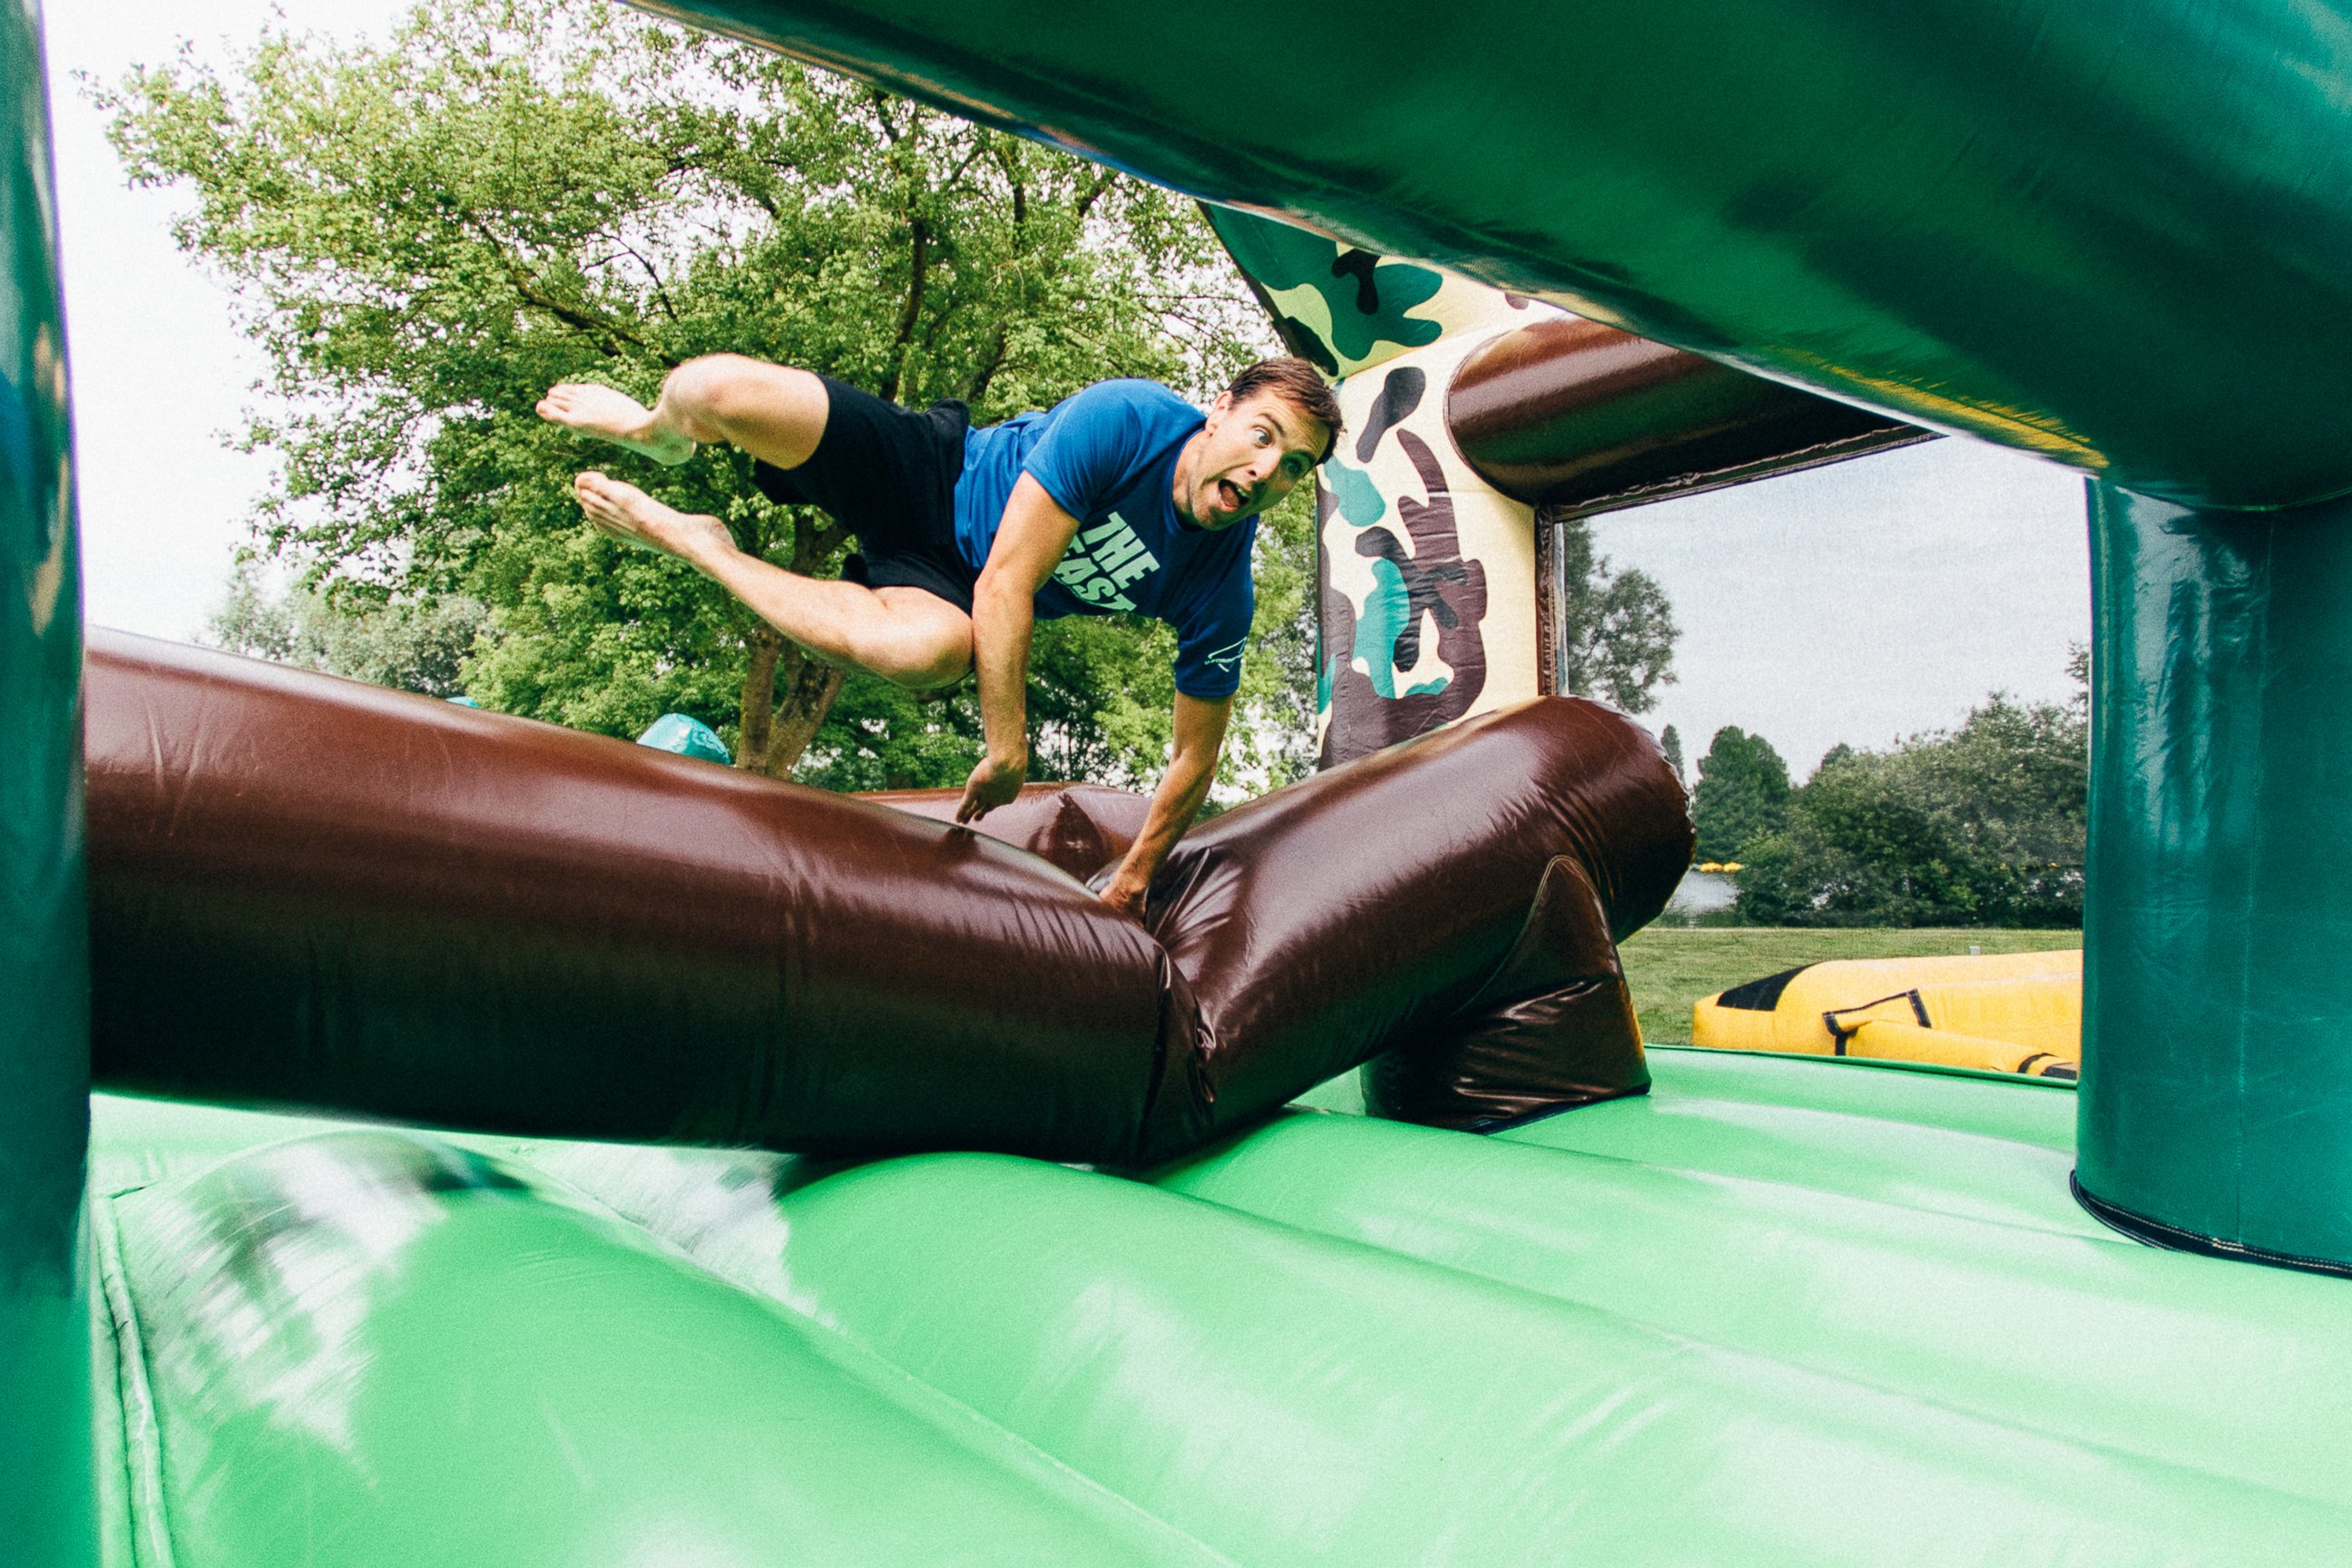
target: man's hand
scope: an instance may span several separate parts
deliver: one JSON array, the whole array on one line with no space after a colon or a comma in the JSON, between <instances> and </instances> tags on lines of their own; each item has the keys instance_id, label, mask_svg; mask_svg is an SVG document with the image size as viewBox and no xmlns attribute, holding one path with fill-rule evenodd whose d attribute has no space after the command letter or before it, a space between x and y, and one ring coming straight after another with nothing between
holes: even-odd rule
<instances>
[{"instance_id":1,"label":"man's hand","mask_svg":"<svg viewBox=\"0 0 2352 1568\"><path fill-rule=\"evenodd\" d=\"M1129 878L1124 864L1119 872L1103 889L1098 896L1103 902L1118 914L1139 922L1144 917L1149 881Z\"/></svg>"},{"instance_id":2,"label":"man's hand","mask_svg":"<svg viewBox=\"0 0 2352 1568\"><path fill-rule=\"evenodd\" d=\"M1203 805L1215 774L1233 699L1194 699L1180 691L1175 698L1172 753L1170 768L1153 796L1144 827L1098 896L1118 912L1140 921L1150 885L1174 846Z\"/></svg>"},{"instance_id":3,"label":"man's hand","mask_svg":"<svg viewBox=\"0 0 2352 1568\"><path fill-rule=\"evenodd\" d=\"M1025 782L1026 764L984 757L970 775L962 800L959 803L955 822L965 825L1015 799Z\"/></svg>"},{"instance_id":4,"label":"man's hand","mask_svg":"<svg viewBox=\"0 0 2352 1568\"><path fill-rule=\"evenodd\" d=\"M1018 479L972 593L973 659L985 747L984 759L971 775L955 820L966 824L1014 798L1025 778L1028 761L1025 709L1025 683L1034 625L1034 596L1054 570L1078 525L1076 520L1059 508L1033 476L1024 472Z\"/></svg>"}]
</instances>

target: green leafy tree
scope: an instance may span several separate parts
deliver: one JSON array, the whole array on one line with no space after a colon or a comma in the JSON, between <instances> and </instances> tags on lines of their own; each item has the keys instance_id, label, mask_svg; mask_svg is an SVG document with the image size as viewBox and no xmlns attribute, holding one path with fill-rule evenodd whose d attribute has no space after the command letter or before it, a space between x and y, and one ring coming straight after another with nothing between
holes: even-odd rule
<instances>
[{"instance_id":1,"label":"green leafy tree","mask_svg":"<svg viewBox=\"0 0 2352 1568\"><path fill-rule=\"evenodd\" d=\"M2082 696L2066 704L2020 704L1998 693L1973 711L1958 731L1916 736L1885 752L1833 752L1790 803L1784 829L1750 847L1739 880L1738 910L1749 921L1777 924L2075 927L2082 921L2087 786L2087 703Z\"/></svg>"},{"instance_id":2,"label":"green leafy tree","mask_svg":"<svg viewBox=\"0 0 2352 1568\"><path fill-rule=\"evenodd\" d=\"M1236 703L1237 719L1229 747L1231 768L1244 795L1302 779L1314 770L1318 708L1317 661L1319 640L1317 579L1318 522L1313 484L1302 482L1284 501L1261 516L1255 575L1256 604L1250 658L1245 660ZM1169 705L1160 702L1152 712L1163 716Z\"/></svg>"},{"instance_id":3,"label":"green leafy tree","mask_svg":"<svg viewBox=\"0 0 2352 1568\"><path fill-rule=\"evenodd\" d=\"M1550 523L1563 595L1559 609L1561 677L1566 691L1602 699L1632 714L1654 708L1658 689L1674 681L1673 653L1679 632L1664 586L1640 569L1618 570L1595 552L1588 519L1575 518Z\"/></svg>"},{"instance_id":4,"label":"green leafy tree","mask_svg":"<svg viewBox=\"0 0 2352 1568\"><path fill-rule=\"evenodd\" d=\"M1791 791L1786 763L1764 737L1727 726L1717 731L1698 765L1699 779L1693 792L1693 816L1697 833L1695 855L1700 861L1744 861L1753 845L1781 828Z\"/></svg>"},{"instance_id":5,"label":"green leafy tree","mask_svg":"<svg viewBox=\"0 0 2352 1568\"><path fill-rule=\"evenodd\" d=\"M722 448L670 471L543 424L532 404L556 380L600 380L647 399L676 363L721 350L803 365L910 405L959 396L982 422L1048 404L1105 375L1148 374L1202 396L1267 342L1266 329L1191 205L1126 176L748 47L597 4L527 0L428 0L380 50L273 31L224 70L184 56L94 92L134 183L191 191L176 237L240 289L247 330L267 352L268 400L244 439L278 456L282 478L257 520L257 549L293 566L330 606L476 601L488 608L464 661L465 686L488 706L625 736L669 710L712 721L748 767L856 784L958 782L978 751L971 694L923 700L816 663L683 563L619 545L579 524L568 481L588 465L632 479L675 506L726 519L744 548L798 573L834 574L846 541L821 512L771 505L751 486L749 458ZM1156 771L1167 739L1165 637L1141 626L1066 622L1041 627L1030 702L1041 761L1114 778ZM1278 712L1302 674L1261 658L1245 674L1244 719ZM1276 623L1292 562L1268 572Z\"/></svg>"},{"instance_id":6,"label":"green leafy tree","mask_svg":"<svg viewBox=\"0 0 2352 1568\"><path fill-rule=\"evenodd\" d=\"M1662 752L1680 781L1687 776L1681 740L1675 726L1670 724L1665 726L1659 738Z\"/></svg>"},{"instance_id":7,"label":"green leafy tree","mask_svg":"<svg viewBox=\"0 0 2352 1568\"><path fill-rule=\"evenodd\" d=\"M449 698L463 693L463 667L488 616L487 606L470 598L450 595L426 604L351 594L339 605L326 595L298 586L281 596L270 596L248 562L234 576L226 603L206 625L207 640L222 648L435 697Z\"/></svg>"}]
</instances>

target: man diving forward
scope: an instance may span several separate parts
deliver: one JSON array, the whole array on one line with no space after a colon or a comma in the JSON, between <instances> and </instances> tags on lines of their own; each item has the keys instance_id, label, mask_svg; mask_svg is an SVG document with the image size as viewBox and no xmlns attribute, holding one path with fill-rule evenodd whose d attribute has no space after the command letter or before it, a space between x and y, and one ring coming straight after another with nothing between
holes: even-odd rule
<instances>
[{"instance_id":1,"label":"man diving forward","mask_svg":"<svg viewBox=\"0 0 2352 1568\"><path fill-rule=\"evenodd\" d=\"M1245 369L1203 414L1156 382L1103 381L1045 410L974 430L961 402L909 411L827 376L728 354L692 360L671 372L653 409L601 384L559 384L537 405L542 417L674 466L704 442L730 442L755 458L754 480L773 501L817 504L858 539L840 581L799 576L741 551L719 518L681 514L632 486L592 470L578 476L574 492L590 522L610 535L674 553L711 577L814 656L919 689L951 684L976 668L986 752L970 777L956 819L966 823L1014 798L1027 776L1025 679L1034 617L1128 612L1163 620L1177 631L1172 757L1139 836L1101 893L1112 907L1139 917L1150 879L1204 802L1218 763L1254 611L1250 553L1259 511L1286 496L1335 447L1342 424L1333 394L1307 361L1274 358Z\"/></svg>"}]
</instances>

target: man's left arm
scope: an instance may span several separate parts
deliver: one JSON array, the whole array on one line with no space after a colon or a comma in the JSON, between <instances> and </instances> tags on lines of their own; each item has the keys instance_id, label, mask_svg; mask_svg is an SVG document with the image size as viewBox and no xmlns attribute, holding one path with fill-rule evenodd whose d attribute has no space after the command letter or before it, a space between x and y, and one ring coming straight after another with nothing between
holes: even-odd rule
<instances>
[{"instance_id":1,"label":"man's left arm","mask_svg":"<svg viewBox=\"0 0 2352 1568\"><path fill-rule=\"evenodd\" d=\"M1140 920L1151 879L1203 805L1214 778L1234 698L1200 699L1178 691L1174 700L1172 757L1168 770L1153 795L1146 824L1101 895L1104 901L1129 917Z\"/></svg>"}]
</instances>

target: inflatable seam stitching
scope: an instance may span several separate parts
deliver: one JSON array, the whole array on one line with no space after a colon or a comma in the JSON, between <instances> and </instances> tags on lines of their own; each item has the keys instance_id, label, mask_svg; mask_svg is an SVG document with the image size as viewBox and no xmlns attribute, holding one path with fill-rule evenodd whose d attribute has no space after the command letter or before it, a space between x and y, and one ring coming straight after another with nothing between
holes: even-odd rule
<instances>
[{"instance_id":1,"label":"inflatable seam stitching","mask_svg":"<svg viewBox=\"0 0 2352 1568\"><path fill-rule=\"evenodd\" d=\"M97 1265L110 1331L116 1346L115 1361L128 1493L132 1561L140 1568L175 1568L176 1553L171 1531L163 1468L163 1447L146 1350L122 1256L121 1236L110 1197L102 1197L89 1205Z\"/></svg>"}]
</instances>

